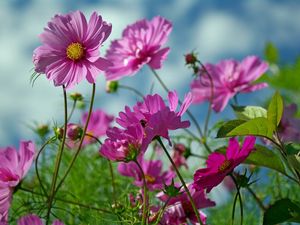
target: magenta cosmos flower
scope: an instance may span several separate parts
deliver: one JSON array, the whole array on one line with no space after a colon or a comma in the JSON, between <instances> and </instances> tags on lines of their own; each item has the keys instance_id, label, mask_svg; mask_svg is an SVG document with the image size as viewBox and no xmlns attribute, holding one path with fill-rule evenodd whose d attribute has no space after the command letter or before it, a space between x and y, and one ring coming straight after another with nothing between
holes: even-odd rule
<instances>
[{"instance_id":1,"label":"magenta cosmos flower","mask_svg":"<svg viewBox=\"0 0 300 225\"><path fill-rule=\"evenodd\" d=\"M195 172L194 176L194 180L193 187L197 190L202 190L206 189L210 193L211 189L221 183L226 176L233 171L235 167L236 167L245 160L248 156L254 149L255 141L255 137L250 136L245 138L244 142L242 147L239 146L239 142L234 138L230 138L228 147L227 148L226 155L216 152L214 152L208 156L207 162L207 168L199 169Z\"/></svg>"},{"instance_id":2,"label":"magenta cosmos flower","mask_svg":"<svg viewBox=\"0 0 300 225\"><path fill-rule=\"evenodd\" d=\"M32 214L30 214L25 216L24 216L19 219L17 224L20 225L44 225L43 221L36 215ZM54 220L56 221L53 221L52 225L63 225L65 224L58 220Z\"/></svg>"},{"instance_id":3,"label":"magenta cosmos flower","mask_svg":"<svg viewBox=\"0 0 300 225\"><path fill-rule=\"evenodd\" d=\"M105 73L107 80L117 80L125 76L133 76L144 64L148 64L153 69L157 69L161 68L162 63L165 59L169 51L169 48L161 48L165 43L172 28L172 24L167 20L159 16L157 16L150 21L143 19L129 26L123 31L122 38L112 42L110 47L107 52L106 56L109 61L113 63Z\"/></svg>"},{"instance_id":4,"label":"magenta cosmos flower","mask_svg":"<svg viewBox=\"0 0 300 225\"><path fill-rule=\"evenodd\" d=\"M146 181L146 185L149 190L160 190L164 187L164 183L169 185L174 177L175 177L175 173L172 171L168 171L162 172L163 163L159 160L144 160L143 157L139 157L138 160L139 164L140 164L145 176ZM132 161L128 163L119 163L118 168L119 173L124 176L132 177L135 179L133 184L139 187L143 187L143 178L141 170L139 168L135 162Z\"/></svg>"},{"instance_id":5,"label":"magenta cosmos flower","mask_svg":"<svg viewBox=\"0 0 300 225\"><path fill-rule=\"evenodd\" d=\"M145 97L143 102L139 102L134 106L132 111L128 106L125 107L125 111L119 113L119 116L116 120L118 124L125 128L126 127L132 124L141 124L144 128L145 137L143 143L144 146L148 146L154 137L159 136L166 138L170 141L168 131L171 130L175 130L181 128L186 128L190 125L189 121L181 121L181 117L190 105L192 101L192 96L189 92L185 97L183 103L180 108L178 112L175 111L178 105L178 98L177 94L174 90L173 92L169 92L168 97L169 107L165 104L163 99L159 94L152 95L148 95Z\"/></svg>"},{"instance_id":6,"label":"magenta cosmos flower","mask_svg":"<svg viewBox=\"0 0 300 225\"><path fill-rule=\"evenodd\" d=\"M297 109L297 105L295 104L291 104L289 105L284 107L282 118L279 125L279 135L285 143L286 142L290 141L293 142L300 143L300 119L296 118Z\"/></svg>"},{"instance_id":7,"label":"magenta cosmos flower","mask_svg":"<svg viewBox=\"0 0 300 225\"><path fill-rule=\"evenodd\" d=\"M181 189L183 193L177 197L173 197L169 199L169 196L162 192L158 193L157 196L161 201L165 202L169 201L163 217L164 224L172 224L177 225L182 224L186 224L188 220L193 224L197 224L197 218L195 214L187 194L182 187ZM191 186L193 185L189 183L188 188L195 203L196 208L199 209L201 219L204 224L206 223L206 217L200 210L201 209L215 206L215 202L212 201L205 196L204 190L197 191Z\"/></svg>"},{"instance_id":8,"label":"magenta cosmos flower","mask_svg":"<svg viewBox=\"0 0 300 225\"><path fill-rule=\"evenodd\" d=\"M91 115L87 129L87 134L91 135L97 138L104 136L105 136L107 130L110 126L114 119L114 117L105 113L103 110L97 109L99 110L96 110L92 111ZM87 136L84 140L84 145L95 142L95 139ZM82 117L81 122L82 126L85 126L86 121L88 116L88 112L85 112Z\"/></svg>"},{"instance_id":9,"label":"magenta cosmos flower","mask_svg":"<svg viewBox=\"0 0 300 225\"><path fill-rule=\"evenodd\" d=\"M267 87L267 83L252 84L252 83L264 74L267 71L268 67L267 63L261 61L258 57L254 56L249 56L240 62L233 60L224 60L215 65L211 64L206 64L205 67L211 76L213 83L214 87L213 91L214 95L212 106L215 112L219 112L223 110L227 104L230 99L239 93L246 93L255 91L265 87ZM207 74L206 74L204 70L201 70L199 75L191 84L191 88L193 95L193 103L202 103L203 101L210 100L211 94L211 84Z\"/></svg>"},{"instance_id":10,"label":"magenta cosmos flower","mask_svg":"<svg viewBox=\"0 0 300 225\"><path fill-rule=\"evenodd\" d=\"M21 141L20 144L19 150L17 153L16 149L12 147L0 148L0 222L6 223L8 218L8 213L12 198L12 194L15 188L21 181L27 173L30 168L32 164L35 152L35 148L34 144L30 141Z\"/></svg>"},{"instance_id":11,"label":"magenta cosmos flower","mask_svg":"<svg viewBox=\"0 0 300 225\"><path fill-rule=\"evenodd\" d=\"M123 161L127 162L133 160L135 160L139 153L146 150L141 148L144 136L144 132L142 127L139 123L134 125L130 126L125 129L120 129L116 127L107 130L107 135L108 137L103 144L100 149L100 154L104 157L110 160L117 161Z\"/></svg>"},{"instance_id":12,"label":"magenta cosmos flower","mask_svg":"<svg viewBox=\"0 0 300 225\"><path fill-rule=\"evenodd\" d=\"M48 24L48 26L40 36L41 41L43 45L34 50L33 59L36 73L46 74L47 79L53 80L55 86L59 86L63 85L67 88L69 88L80 82L84 77L91 83L95 83L96 78L100 71L105 71L110 64L109 61L99 56L99 49L103 42L107 39L111 32L111 25L101 19L103 18L95 12L91 16L88 23L82 12L77 11L64 15L56 15Z\"/></svg>"}]
</instances>

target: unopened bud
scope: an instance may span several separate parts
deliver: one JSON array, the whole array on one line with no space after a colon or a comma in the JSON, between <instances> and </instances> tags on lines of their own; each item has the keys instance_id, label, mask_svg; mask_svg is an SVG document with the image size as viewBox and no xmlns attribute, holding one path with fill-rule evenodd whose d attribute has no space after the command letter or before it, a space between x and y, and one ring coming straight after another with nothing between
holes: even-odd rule
<instances>
[{"instance_id":1,"label":"unopened bud","mask_svg":"<svg viewBox=\"0 0 300 225\"><path fill-rule=\"evenodd\" d=\"M67 125L67 137L71 140L75 141L81 138L83 133L83 129L78 125L76 124L72 124L72 123Z\"/></svg>"},{"instance_id":2,"label":"unopened bud","mask_svg":"<svg viewBox=\"0 0 300 225\"><path fill-rule=\"evenodd\" d=\"M63 138L64 129L62 128L56 127L55 129L54 127L54 132L57 138L60 140Z\"/></svg>"},{"instance_id":3,"label":"unopened bud","mask_svg":"<svg viewBox=\"0 0 300 225\"><path fill-rule=\"evenodd\" d=\"M43 124L38 126L37 125L36 132L40 137L45 137L49 132L49 126L47 124Z\"/></svg>"},{"instance_id":4,"label":"unopened bud","mask_svg":"<svg viewBox=\"0 0 300 225\"><path fill-rule=\"evenodd\" d=\"M187 65L195 65L195 64L198 60L196 54L192 52L193 53L186 54L185 57L185 61Z\"/></svg>"},{"instance_id":5,"label":"unopened bud","mask_svg":"<svg viewBox=\"0 0 300 225\"><path fill-rule=\"evenodd\" d=\"M106 92L109 93L113 93L117 92L119 84L118 85L118 81L107 81L106 86Z\"/></svg>"},{"instance_id":6,"label":"unopened bud","mask_svg":"<svg viewBox=\"0 0 300 225\"><path fill-rule=\"evenodd\" d=\"M83 100L83 96L79 93L75 92L70 94L70 98L75 101L82 101Z\"/></svg>"}]
</instances>

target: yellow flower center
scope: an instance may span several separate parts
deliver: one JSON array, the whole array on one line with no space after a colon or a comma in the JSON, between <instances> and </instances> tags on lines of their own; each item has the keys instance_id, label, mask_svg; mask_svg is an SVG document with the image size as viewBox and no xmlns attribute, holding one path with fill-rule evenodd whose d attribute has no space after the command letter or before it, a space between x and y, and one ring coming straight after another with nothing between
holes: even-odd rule
<instances>
[{"instance_id":1,"label":"yellow flower center","mask_svg":"<svg viewBox=\"0 0 300 225\"><path fill-rule=\"evenodd\" d=\"M219 169L218 167L219 172L223 172L230 167L231 163L232 162L226 159L219 167Z\"/></svg>"},{"instance_id":2,"label":"yellow flower center","mask_svg":"<svg viewBox=\"0 0 300 225\"><path fill-rule=\"evenodd\" d=\"M67 47L66 52L68 58L74 61L76 61L80 59L84 56L84 48L81 43L75 42L77 43L72 43Z\"/></svg>"},{"instance_id":3,"label":"yellow flower center","mask_svg":"<svg viewBox=\"0 0 300 225\"><path fill-rule=\"evenodd\" d=\"M148 183L154 183L155 181L155 177L154 177L150 175L145 174L145 178Z\"/></svg>"}]
</instances>

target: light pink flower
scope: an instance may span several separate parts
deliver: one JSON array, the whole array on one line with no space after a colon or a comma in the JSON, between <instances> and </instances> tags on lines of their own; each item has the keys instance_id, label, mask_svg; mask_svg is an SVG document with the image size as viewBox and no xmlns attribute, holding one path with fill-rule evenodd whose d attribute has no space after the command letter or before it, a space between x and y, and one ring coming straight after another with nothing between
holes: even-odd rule
<instances>
[{"instance_id":1,"label":"light pink flower","mask_svg":"<svg viewBox=\"0 0 300 225\"><path fill-rule=\"evenodd\" d=\"M109 61L99 56L99 49L103 42L107 39L111 32L111 25L101 19L103 18L95 12L91 16L88 23L82 12L77 11L64 15L56 15L48 24L48 26L40 36L41 41L43 45L34 50L33 59L36 72L45 74L48 79L53 80L55 86L59 86L64 85L69 88L80 82L84 77L91 83L95 83L97 75L102 71L106 70L110 64Z\"/></svg>"},{"instance_id":2,"label":"light pink flower","mask_svg":"<svg viewBox=\"0 0 300 225\"><path fill-rule=\"evenodd\" d=\"M211 153L208 157L207 162L207 168L199 169L195 172L194 176L194 180L193 187L197 190L202 190L206 189L210 193L211 189L221 183L226 176L233 171L235 167L236 167L245 160L248 156L254 149L255 141L255 137L250 136L246 137L242 146L242 147L239 146L239 142L234 138L230 138L228 147L227 148L226 155L216 152Z\"/></svg>"},{"instance_id":3,"label":"light pink flower","mask_svg":"<svg viewBox=\"0 0 300 225\"><path fill-rule=\"evenodd\" d=\"M137 157L139 153L145 151L141 147L144 135L143 127L139 124L134 124L128 127L124 130L116 127L108 129L107 134L108 137L100 148L100 154L106 158L110 160L117 161L125 161L125 162L133 160Z\"/></svg>"},{"instance_id":4,"label":"light pink flower","mask_svg":"<svg viewBox=\"0 0 300 225\"><path fill-rule=\"evenodd\" d=\"M17 224L20 225L44 225L43 221L36 215L32 214L27 214L29 215L24 216L19 219ZM56 221L53 221L52 225L63 225L65 224L58 220L54 220Z\"/></svg>"},{"instance_id":5,"label":"light pink flower","mask_svg":"<svg viewBox=\"0 0 300 225\"><path fill-rule=\"evenodd\" d=\"M168 205L165 211L166 212L163 218L164 224L172 224L176 225L183 224L187 223L188 220L192 222L193 224L197 224L197 218L195 214L187 194L184 190L184 188L180 188L183 193L175 197L173 197L168 201L169 198L170 197L163 192L158 193L157 196L160 200L164 202L168 202ZM201 209L215 206L215 202L212 201L205 196L204 190L197 191L191 186L193 185L189 183L188 188L195 203L196 207L199 211L202 222L206 223L206 216L199 210Z\"/></svg>"},{"instance_id":6,"label":"light pink flower","mask_svg":"<svg viewBox=\"0 0 300 225\"><path fill-rule=\"evenodd\" d=\"M139 102L134 106L132 111L128 106L125 107L125 111L119 113L119 116L116 120L118 124L125 128L126 127L132 124L140 124L144 127L145 133L145 138L142 144L146 146L151 142L154 137L159 136L166 138L170 141L168 131L171 130L175 130L181 128L186 128L190 125L189 121L181 121L181 117L190 105L192 100L191 92L187 94L178 112L175 111L178 105L178 98L177 94L174 90L173 92L169 92L168 96L169 106L166 106L161 96L157 94L153 95L148 95L145 97L143 102Z\"/></svg>"},{"instance_id":7,"label":"light pink flower","mask_svg":"<svg viewBox=\"0 0 300 225\"><path fill-rule=\"evenodd\" d=\"M133 76L143 65L148 64L153 69L157 69L161 68L163 62L166 58L170 48L161 48L166 43L168 36L172 29L172 24L167 20L159 16L157 16L150 21L143 19L129 26L123 31L122 38L112 42L110 47L106 55L107 59L113 63L105 73L107 80L117 80L125 76Z\"/></svg>"},{"instance_id":8,"label":"light pink flower","mask_svg":"<svg viewBox=\"0 0 300 225\"><path fill-rule=\"evenodd\" d=\"M173 149L173 153L172 158L177 168L181 167L179 166L184 166L187 170L188 168L187 162L185 156L186 148L184 144L178 143L174 145ZM170 169L174 169L172 165L170 168Z\"/></svg>"},{"instance_id":9,"label":"light pink flower","mask_svg":"<svg viewBox=\"0 0 300 225\"><path fill-rule=\"evenodd\" d=\"M214 87L213 91L214 95L212 106L215 112L219 112L223 110L227 104L230 99L239 93L246 93L255 91L265 87L267 87L267 83L252 84L252 83L264 74L267 71L268 67L267 63L261 61L258 57L254 56L248 56L240 62L233 60L224 60L215 65L211 64L206 64L205 66L212 78ZM209 101L211 96L211 84L207 74L204 70L200 70L200 74L191 84L191 88L193 95L193 103L201 103L207 100Z\"/></svg>"},{"instance_id":10,"label":"light pink flower","mask_svg":"<svg viewBox=\"0 0 300 225\"><path fill-rule=\"evenodd\" d=\"M87 134L91 135L97 138L101 137L105 135L107 130L114 119L114 117L105 113L103 110L99 109L92 111L87 130ZM95 139L88 136L86 136L84 140L84 145L89 144L95 142ZM86 121L88 116L88 112L85 112L82 117L81 122L82 126L85 126Z\"/></svg>"},{"instance_id":11,"label":"light pink flower","mask_svg":"<svg viewBox=\"0 0 300 225\"><path fill-rule=\"evenodd\" d=\"M9 208L10 206L14 189L21 181L27 173L31 166L33 161L35 150L34 144L30 141L21 141L18 153L15 148L12 147L0 148L0 222L7 222Z\"/></svg>"},{"instance_id":12,"label":"light pink flower","mask_svg":"<svg viewBox=\"0 0 300 225\"><path fill-rule=\"evenodd\" d=\"M142 168L143 172L145 176L147 188L152 191L153 190L161 190L164 186L164 184L170 184L172 180L175 176L175 173L172 171L168 171L162 172L163 163L159 160L144 160L143 157L138 157L138 161ZM141 170L139 168L135 162L132 161L128 163L122 163L124 162L119 163L118 168L119 173L124 176L132 177L135 179L134 184L135 185L139 187L143 187L143 178Z\"/></svg>"}]
</instances>

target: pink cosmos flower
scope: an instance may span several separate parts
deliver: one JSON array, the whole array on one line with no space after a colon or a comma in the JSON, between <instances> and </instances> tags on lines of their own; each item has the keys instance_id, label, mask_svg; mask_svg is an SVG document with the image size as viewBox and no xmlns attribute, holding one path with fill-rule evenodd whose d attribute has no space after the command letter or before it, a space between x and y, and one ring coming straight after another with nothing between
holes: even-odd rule
<instances>
[{"instance_id":1,"label":"pink cosmos flower","mask_svg":"<svg viewBox=\"0 0 300 225\"><path fill-rule=\"evenodd\" d=\"M138 161L141 166L145 176L147 188L151 191L154 190L161 190L164 186L164 184L170 184L172 180L175 176L175 173L172 171L168 171L162 172L163 163L159 160L152 160L148 161L143 159L144 158L139 156ZM132 177L135 179L134 184L135 185L139 187L143 187L143 178L142 173L135 162L132 161L128 163L119 163L118 168L119 173L124 176Z\"/></svg>"},{"instance_id":2,"label":"pink cosmos flower","mask_svg":"<svg viewBox=\"0 0 300 225\"><path fill-rule=\"evenodd\" d=\"M43 221L36 215L32 214L28 214L28 215L21 217L18 221L18 225L44 225ZM53 221L52 225L63 225L65 224L58 220L54 220L56 221Z\"/></svg>"},{"instance_id":3,"label":"pink cosmos flower","mask_svg":"<svg viewBox=\"0 0 300 225\"><path fill-rule=\"evenodd\" d=\"M254 56L247 56L244 60L240 62L233 60L224 60L215 65L211 64L206 64L205 66L212 78L214 87L213 91L214 95L212 106L215 112L219 112L223 110L227 104L230 99L239 93L246 93L251 92L267 87L267 83L251 84L256 80L264 74L267 71L268 67L267 63L261 61L258 57ZM203 101L210 100L211 94L211 84L208 76L204 70L200 70L200 76L194 80L191 84L191 88L193 95L193 103L202 103Z\"/></svg>"},{"instance_id":4,"label":"pink cosmos flower","mask_svg":"<svg viewBox=\"0 0 300 225\"><path fill-rule=\"evenodd\" d=\"M8 218L8 213L12 198L12 194L15 188L21 181L27 173L31 166L34 158L35 148L34 144L30 141L21 141L20 143L19 152L17 152L15 148L12 147L0 148L0 222L6 223Z\"/></svg>"},{"instance_id":5,"label":"pink cosmos flower","mask_svg":"<svg viewBox=\"0 0 300 225\"><path fill-rule=\"evenodd\" d=\"M245 138L242 148L239 146L239 142L234 138L230 138L228 147L227 148L226 155L216 152L214 152L208 156L207 162L207 168L199 169L195 172L194 176L194 180L193 187L197 190L202 190L206 189L207 192L210 192L212 188L216 186L221 183L226 176L236 167L245 160L248 156L254 149L255 141L255 137L251 136Z\"/></svg>"},{"instance_id":6,"label":"pink cosmos flower","mask_svg":"<svg viewBox=\"0 0 300 225\"><path fill-rule=\"evenodd\" d=\"M143 19L129 26L123 31L122 38L112 42L110 47L106 55L107 59L113 63L105 73L107 80L117 80L125 76L133 76L144 64L148 64L153 69L157 69L161 68L163 62L166 58L170 48L161 48L166 43L168 36L172 29L172 24L167 20L159 16L157 16L150 21Z\"/></svg>"},{"instance_id":7,"label":"pink cosmos flower","mask_svg":"<svg viewBox=\"0 0 300 225\"><path fill-rule=\"evenodd\" d=\"M181 128L186 128L190 125L189 121L181 121L181 117L190 105L192 101L192 96L189 92L185 97L183 103L180 108L178 112L175 111L178 105L178 96L175 90L174 92L169 92L168 96L169 106L166 106L161 96L157 94L153 95L148 95L145 97L143 102L139 102L134 106L132 111L128 106L125 107L125 111L119 113L119 116L116 120L118 124L125 128L126 127L132 124L140 124L144 127L145 133L145 138L142 144L146 146L151 142L154 137L159 136L166 138L170 141L168 131L171 130L175 130Z\"/></svg>"},{"instance_id":8,"label":"pink cosmos flower","mask_svg":"<svg viewBox=\"0 0 300 225\"><path fill-rule=\"evenodd\" d=\"M97 138L101 137L105 135L107 130L114 119L114 117L105 113L103 110L99 109L92 111L87 130L87 134L91 135ZM82 144L86 145L95 142L95 139L87 136L86 138L85 136L84 143ZM85 112L82 117L81 122L82 126L85 126L86 121L88 116L88 112Z\"/></svg>"},{"instance_id":9,"label":"pink cosmos flower","mask_svg":"<svg viewBox=\"0 0 300 225\"><path fill-rule=\"evenodd\" d=\"M300 119L296 118L295 115L297 112L297 105L295 104L291 104L289 105L284 107L283 115L279 125L279 135L285 143L290 141L293 142L300 143Z\"/></svg>"},{"instance_id":10,"label":"pink cosmos flower","mask_svg":"<svg viewBox=\"0 0 300 225\"><path fill-rule=\"evenodd\" d=\"M36 72L46 74L47 78L54 81L54 85L57 86L65 85L66 88L69 88L80 82L84 77L91 83L95 83L96 78L100 71L105 71L110 64L109 61L99 56L99 48L111 33L111 25L101 19L103 18L95 12L91 16L88 23L82 12L77 11L64 15L56 15L48 24L48 26L40 36L41 41L43 45L34 50L33 59Z\"/></svg>"},{"instance_id":11,"label":"pink cosmos flower","mask_svg":"<svg viewBox=\"0 0 300 225\"><path fill-rule=\"evenodd\" d=\"M169 197L169 196L162 192L158 193L157 196L160 200L164 202L168 202L168 205L166 209L166 212L163 218L164 224L172 224L176 225L183 224L187 224L187 220L191 221L193 224L197 224L197 218L195 214L186 192L181 188L183 192L182 194L176 197L173 197L168 201ZM199 209L201 219L203 223L206 223L206 216L200 210L201 209L215 206L215 202L212 201L205 196L204 190L197 191L191 186L193 185L189 183L188 188L195 203L196 208Z\"/></svg>"},{"instance_id":12,"label":"pink cosmos flower","mask_svg":"<svg viewBox=\"0 0 300 225\"><path fill-rule=\"evenodd\" d=\"M143 129L140 124L136 124L126 128L125 130L120 129L116 127L107 130L107 135L108 137L100 148L100 154L106 158L110 160L117 161L123 161L127 162L135 159L140 152L146 150L141 148L144 135Z\"/></svg>"}]
</instances>

